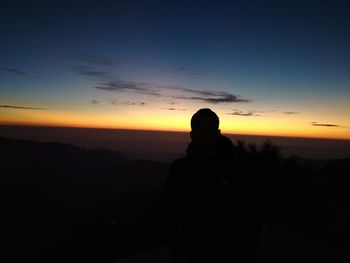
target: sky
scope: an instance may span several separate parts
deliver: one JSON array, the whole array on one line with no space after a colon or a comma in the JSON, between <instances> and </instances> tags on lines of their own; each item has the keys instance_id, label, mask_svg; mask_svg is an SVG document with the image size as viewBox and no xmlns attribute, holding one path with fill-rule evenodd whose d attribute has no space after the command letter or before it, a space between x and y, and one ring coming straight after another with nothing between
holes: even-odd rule
<instances>
[{"instance_id":1,"label":"sky","mask_svg":"<svg viewBox=\"0 0 350 263\"><path fill-rule=\"evenodd\" d=\"M151 130L186 131L190 130L190 118L199 108L211 108L220 116L220 127L223 133L350 139L350 3L345 1L101 1L9 1L0 5L0 124L111 128Z\"/></svg>"}]
</instances>

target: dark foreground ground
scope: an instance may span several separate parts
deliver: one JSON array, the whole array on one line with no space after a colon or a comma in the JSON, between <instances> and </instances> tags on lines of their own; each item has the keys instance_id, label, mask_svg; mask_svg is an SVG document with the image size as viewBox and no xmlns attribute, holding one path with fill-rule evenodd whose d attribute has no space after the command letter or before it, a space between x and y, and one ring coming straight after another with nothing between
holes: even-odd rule
<instances>
[{"instance_id":1,"label":"dark foreground ground","mask_svg":"<svg viewBox=\"0 0 350 263\"><path fill-rule=\"evenodd\" d=\"M169 167L168 163L143 160L130 161L118 152L100 149L88 150L67 144L55 143L40 143L32 141L0 138L0 194L1 216L0 223L2 247L0 262L22 261L27 262L35 261L56 262L111 262L120 260L122 262L162 262L170 260L165 244L160 219L160 209L162 189ZM294 158L284 160L272 146L257 151L242 145L238 146L243 155L249 156L256 152L255 158L273 158L272 165L280 166L277 178L261 174L270 187L265 191L267 197L263 228L258 249L258 262L350 262L350 212L349 171L350 159L313 161Z\"/></svg>"}]
</instances>

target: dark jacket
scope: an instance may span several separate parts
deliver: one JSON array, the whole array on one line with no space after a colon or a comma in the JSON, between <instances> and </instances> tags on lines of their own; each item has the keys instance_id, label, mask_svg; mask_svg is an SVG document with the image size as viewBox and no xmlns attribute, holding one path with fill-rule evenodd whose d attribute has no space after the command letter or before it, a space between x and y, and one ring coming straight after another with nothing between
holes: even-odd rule
<instances>
[{"instance_id":1,"label":"dark jacket","mask_svg":"<svg viewBox=\"0 0 350 263\"><path fill-rule=\"evenodd\" d=\"M168 248L174 257L185 256L200 261L206 259L228 261L238 257L238 253L243 253L243 249L249 249L245 253L255 253L257 226L255 218L255 206L251 204L253 200L245 198L249 193L248 188L249 174L240 174L239 164L235 163L233 143L227 138L221 135L212 152L207 158L203 157L195 143L191 142L188 147L186 157L176 160L172 165L164 187L163 204L162 214Z\"/></svg>"}]
</instances>

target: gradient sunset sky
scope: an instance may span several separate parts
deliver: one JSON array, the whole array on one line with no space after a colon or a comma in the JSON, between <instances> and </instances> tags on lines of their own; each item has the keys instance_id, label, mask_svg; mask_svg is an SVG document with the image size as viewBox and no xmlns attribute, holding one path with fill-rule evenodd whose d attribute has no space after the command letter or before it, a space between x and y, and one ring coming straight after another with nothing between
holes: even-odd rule
<instances>
[{"instance_id":1,"label":"gradient sunset sky","mask_svg":"<svg viewBox=\"0 0 350 263\"><path fill-rule=\"evenodd\" d=\"M343 1L77 1L7 1L0 9L0 124L14 124L92 127L156 130L188 131L191 116L200 108L212 108L219 116L223 133L229 133L350 139L350 2Z\"/></svg>"}]
</instances>

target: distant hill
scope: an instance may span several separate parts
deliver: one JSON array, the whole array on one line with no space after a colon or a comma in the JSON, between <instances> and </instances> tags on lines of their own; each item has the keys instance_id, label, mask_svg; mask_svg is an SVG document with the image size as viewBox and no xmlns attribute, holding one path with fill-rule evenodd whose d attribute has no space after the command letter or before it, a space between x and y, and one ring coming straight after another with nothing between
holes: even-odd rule
<instances>
[{"instance_id":1,"label":"distant hill","mask_svg":"<svg viewBox=\"0 0 350 263\"><path fill-rule=\"evenodd\" d=\"M67 262L67 257L76 262L95 260L101 262L108 262L155 246L161 242L161 234L159 218L160 197L163 183L169 168L168 164L145 160L129 161L119 152L101 149L88 150L67 144L24 140L18 140L0 137L0 207L4 215L0 220L2 239L6 253L0 254L0 261L6 262L6 257L20 261L31 261L40 257L47 262Z\"/></svg>"},{"instance_id":2,"label":"distant hill","mask_svg":"<svg viewBox=\"0 0 350 263\"><path fill-rule=\"evenodd\" d=\"M92 128L30 126L7 125L0 125L0 137L30 140L44 142L57 142L71 144L87 149L104 148L119 151L132 160L141 159L154 160L164 162L170 162L184 155L187 146L190 140L189 132L154 131L132 130ZM292 154L305 158L322 160L327 159L349 158L350 154L350 140L323 139L268 136L247 135L237 134L228 134L224 131L222 131L224 135L228 137L234 142L239 140L244 141L248 144L262 145L264 141L269 140L281 147L281 154L286 157Z\"/></svg>"},{"instance_id":3,"label":"distant hill","mask_svg":"<svg viewBox=\"0 0 350 263\"><path fill-rule=\"evenodd\" d=\"M40 188L41 191L60 185L59 189L54 189L60 192L70 192L72 199L72 203L67 205L85 205L84 194L93 194L98 199L104 198L108 195L125 194L139 192L139 193L155 191L160 191L164 179L167 173L168 165L159 162L143 160L132 161L128 161L124 155L118 152L104 149L96 149L88 150L67 144L47 142L36 142L28 140L18 140L0 137L0 161L2 169L2 176L0 179L7 188L11 188L11 183L18 186L11 190L11 195L15 199L21 195L31 190L22 189L20 193L15 193L22 187L29 188L30 185ZM72 187L76 187L82 195L79 200L75 200ZM45 201L45 196L42 196L41 202ZM57 202L61 201L59 196ZM28 196L24 200L28 200Z\"/></svg>"},{"instance_id":4,"label":"distant hill","mask_svg":"<svg viewBox=\"0 0 350 263\"><path fill-rule=\"evenodd\" d=\"M86 149L71 145L54 142L37 142L30 140L19 140L0 137L0 204L3 214L0 220L0 229L5 253L0 258L4 263L7 256L15 261L31 261L40 257L42 261L57 262L67 261L68 256L72 262L90 261L108 262L147 251L164 245L160 216L161 195L170 164L142 159L130 161L121 152L102 149ZM241 167L234 166L234 176L243 176L246 166L253 166L261 179L261 200L263 205L264 223L267 229L262 238L263 246L262 257L285 254L280 248L282 244L289 249L298 251L297 244L303 244L296 239L288 240L286 233L297 233L302 241L312 237L314 249L321 251L325 245L332 253L341 253L340 248L348 243L350 213L349 205L350 195L348 189L350 182L349 176L350 159L309 160L296 157L284 158L279 155L279 147L266 143L260 148L240 142L235 144L235 153ZM335 239L338 245L332 245Z\"/></svg>"}]
</instances>

